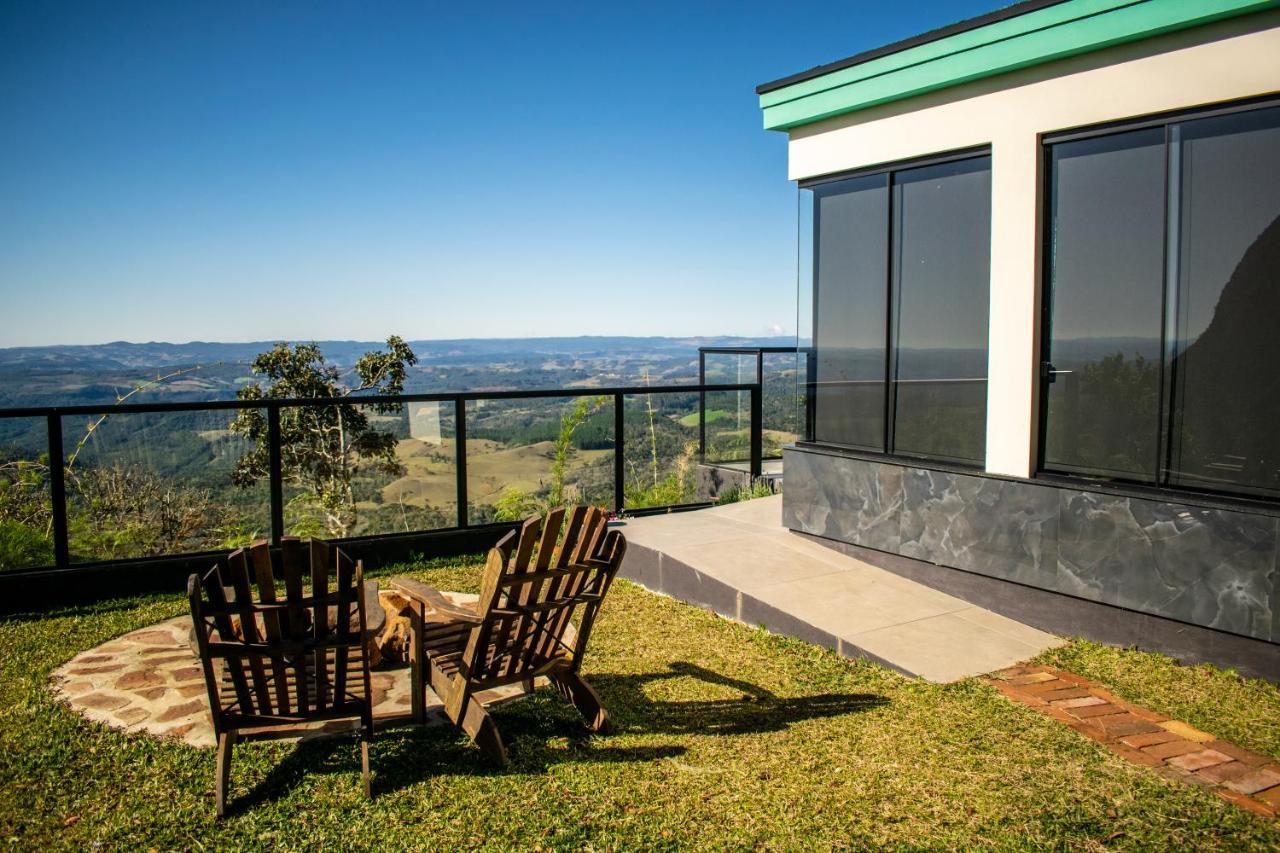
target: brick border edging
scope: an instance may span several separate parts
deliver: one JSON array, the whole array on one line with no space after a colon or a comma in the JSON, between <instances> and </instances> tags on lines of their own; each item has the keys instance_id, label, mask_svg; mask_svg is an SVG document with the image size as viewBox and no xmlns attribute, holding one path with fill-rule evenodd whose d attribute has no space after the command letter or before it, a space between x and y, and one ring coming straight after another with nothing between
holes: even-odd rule
<instances>
[{"instance_id":1,"label":"brick border edging","mask_svg":"<svg viewBox=\"0 0 1280 853\"><path fill-rule=\"evenodd\" d=\"M1061 722L1104 746L1132 763L1151 768L1165 778L1210 789L1224 799L1265 818L1280 818L1280 760L1241 748L1188 725L1124 701L1100 685L1071 673L1040 665L1023 665L1000 670L982 679L1009 698Z\"/></svg>"}]
</instances>

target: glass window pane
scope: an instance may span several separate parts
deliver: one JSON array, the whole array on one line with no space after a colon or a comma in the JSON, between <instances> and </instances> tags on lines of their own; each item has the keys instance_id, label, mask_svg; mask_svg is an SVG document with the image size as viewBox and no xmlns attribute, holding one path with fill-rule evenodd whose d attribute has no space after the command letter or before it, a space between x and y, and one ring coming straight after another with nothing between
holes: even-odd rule
<instances>
[{"instance_id":1,"label":"glass window pane","mask_svg":"<svg viewBox=\"0 0 1280 853\"><path fill-rule=\"evenodd\" d=\"M878 450L884 450L885 325L887 281L888 178L885 174L825 184L814 189L815 289L814 440Z\"/></svg>"},{"instance_id":2,"label":"glass window pane","mask_svg":"<svg viewBox=\"0 0 1280 853\"><path fill-rule=\"evenodd\" d=\"M895 404L893 452L982 464L985 457L986 392L990 262L990 158L984 157L897 172L894 179L894 356Z\"/></svg>"},{"instance_id":3,"label":"glass window pane","mask_svg":"<svg viewBox=\"0 0 1280 853\"><path fill-rule=\"evenodd\" d=\"M1155 481L1158 453L1164 237L1164 129L1156 128L1054 145L1051 149L1050 242L1046 263L1049 277L1048 359L1061 372L1046 383L1047 405L1043 458L1046 469L1149 482Z\"/></svg>"},{"instance_id":4,"label":"glass window pane","mask_svg":"<svg viewBox=\"0 0 1280 853\"><path fill-rule=\"evenodd\" d=\"M1280 494L1280 384L1274 377L1280 358L1280 339L1275 326L1280 312L1280 107L1174 125L1169 158L1172 194L1170 234L1178 237L1175 267L1177 310L1169 336L1173 354L1173 422L1170 434L1170 485L1222 487L1271 495Z\"/></svg>"}]
</instances>

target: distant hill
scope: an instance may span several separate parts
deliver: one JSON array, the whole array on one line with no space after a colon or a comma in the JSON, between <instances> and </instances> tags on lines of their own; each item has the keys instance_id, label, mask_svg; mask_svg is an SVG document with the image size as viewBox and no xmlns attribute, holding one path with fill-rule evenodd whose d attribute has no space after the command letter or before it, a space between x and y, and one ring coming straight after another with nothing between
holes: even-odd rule
<instances>
[{"instance_id":1,"label":"distant hill","mask_svg":"<svg viewBox=\"0 0 1280 853\"><path fill-rule=\"evenodd\" d=\"M655 383L696 376L696 353L698 346L793 346L794 337L581 337L429 340L409 342L421 361L406 381L406 390L417 392L490 388L523 388L639 382L646 371ZM0 407L107 403L139 383L176 370L199 365L199 369L144 393L146 399L202 401L233 398L237 388L252 379L249 365L257 354L274 346L272 341L237 343L205 342L120 342L106 344L0 348ZM376 341L318 341L327 359L342 368L350 367L361 354L382 344Z\"/></svg>"}]
</instances>

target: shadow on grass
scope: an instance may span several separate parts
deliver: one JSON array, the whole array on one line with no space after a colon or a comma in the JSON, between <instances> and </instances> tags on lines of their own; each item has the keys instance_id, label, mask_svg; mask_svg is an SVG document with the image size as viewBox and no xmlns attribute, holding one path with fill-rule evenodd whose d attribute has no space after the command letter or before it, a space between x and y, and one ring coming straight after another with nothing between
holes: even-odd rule
<instances>
[{"instance_id":1,"label":"shadow on grass","mask_svg":"<svg viewBox=\"0 0 1280 853\"><path fill-rule=\"evenodd\" d=\"M531 728L499 714L498 724L511 723L502 732L512 750L513 766L506 770L493 764L457 729L447 725L394 729L377 734L371 748L372 791L375 798L433 777L450 776L496 777L510 775L540 775L558 763L588 764L593 763L649 762L684 755L686 748L680 745L624 747L595 742L585 736L581 719L570 709L568 714L549 708ZM354 786L359 784L359 758L355 738L336 738L301 742L244 796L228 803L228 814L244 813L261 804L282 799L310 775L324 773L352 775ZM559 700L538 694L520 705L550 705ZM563 745L557 748L550 742L560 738Z\"/></svg>"},{"instance_id":2,"label":"shadow on grass","mask_svg":"<svg viewBox=\"0 0 1280 853\"><path fill-rule=\"evenodd\" d=\"M465 736L449 725L396 729L379 733L370 752L375 796L409 786L433 776L466 776L539 775L557 764L650 762L684 755L689 747L678 743L624 747L608 737L591 737L577 711L545 687L523 700L495 709L494 718L511 752L513 765L508 771L491 764ZM595 674L588 678L600 693L620 733L647 735L709 735L730 736L780 731L797 722L863 712L888 704L885 698L871 694L825 694L788 698L777 697L769 689L685 662L675 662L665 671L636 674ZM358 774L358 755L352 739L305 741L278 763L252 791L230 805L236 813L284 796L309 773ZM645 692L646 685L677 678L690 678L739 691L742 698L680 701L654 701Z\"/></svg>"},{"instance_id":3,"label":"shadow on grass","mask_svg":"<svg viewBox=\"0 0 1280 853\"><path fill-rule=\"evenodd\" d=\"M668 672L621 675L597 674L589 679L602 695L620 729L627 732L646 733L739 735L783 730L798 721L833 717L870 710L888 704L886 698L872 694L825 694L788 698L779 697L766 688L685 662L668 664ZM654 701L645 694L644 685L664 680L686 677L733 689L743 694L741 698L708 700Z\"/></svg>"}]
</instances>

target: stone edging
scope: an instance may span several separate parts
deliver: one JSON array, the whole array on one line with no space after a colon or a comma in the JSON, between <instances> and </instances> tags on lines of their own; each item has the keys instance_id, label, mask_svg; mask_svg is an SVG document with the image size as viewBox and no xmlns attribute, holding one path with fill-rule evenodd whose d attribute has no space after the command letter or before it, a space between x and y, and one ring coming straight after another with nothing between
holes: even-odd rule
<instances>
[{"instance_id":1,"label":"stone edging","mask_svg":"<svg viewBox=\"0 0 1280 853\"><path fill-rule=\"evenodd\" d=\"M1226 800L1264 817L1275 819L1280 811L1280 760L1244 749L1184 723L1121 700L1098 684L1071 673L1040 665L1018 666L996 672L983 679L1011 699L1066 724L1133 763L1153 769L1167 778L1210 789Z\"/></svg>"}]
</instances>

